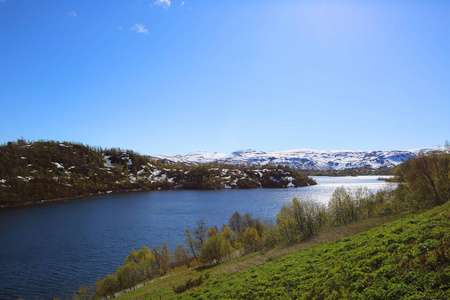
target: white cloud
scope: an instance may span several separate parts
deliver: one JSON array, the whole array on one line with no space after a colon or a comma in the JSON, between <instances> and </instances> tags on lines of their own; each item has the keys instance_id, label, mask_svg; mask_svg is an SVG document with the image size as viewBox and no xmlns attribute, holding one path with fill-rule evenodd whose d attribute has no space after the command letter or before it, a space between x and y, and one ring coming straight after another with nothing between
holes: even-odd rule
<instances>
[{"instance_id":1,"label":"white cloud","mask_svg":"<svg viewBox=\"0 0 450 300\"><path fill-rule=\"evenodd\" d=\"M135 32L147 34L148 32L148 31L145 26L145 25L135 23L135 25L130 29L133 31L137 31Z\"/></svg>"},{"instance_id":2,"label":"white cloud","mask_svg":"<svg viewBox=\"0 0 450 300\"><path fill-rule=\"evenodd\" d=\"M72 11L68 13L70 16L76 17L77 15L78 14L74 11Z\"/></svg>"},{"instance_id":3,"label":"white cloud","mask_svg":"<svg viewBox=\"0 0 450 300\"><path fill-rule=\"evenodd\" d=\"M181 6L184 6L185 2L183 0L181 3Z\"/></svg>"},{"instance_id":4,"label":"white cloud","mask_svg":"<svg viewBox=\"0 0 450 300\"><path fill-rule=\"evenodd\" d=\"M155 5L162 6L166 8L170 7L171 3L171 1L169 0L158 0L154 2Z\"/></svg>"}]
</instances>

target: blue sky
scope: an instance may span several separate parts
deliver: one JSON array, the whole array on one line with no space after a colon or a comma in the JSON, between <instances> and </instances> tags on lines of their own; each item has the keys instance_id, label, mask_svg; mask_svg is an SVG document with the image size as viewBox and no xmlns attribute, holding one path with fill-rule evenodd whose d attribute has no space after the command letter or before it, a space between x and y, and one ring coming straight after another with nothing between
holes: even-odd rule
<instances>
[{"instance_id":1,"label":"blue sky","mask_svg":"<svg viewBox=\"0 0 450 300\"><path fill-rule=\"evenodd\" d=\"M396 150L443 145L450 137L450 1L154 1L58 1L0 0L0 144L22 137L28 140L48 139L80 142L94 146L126 148L145 154L184 154L196 151L229 152L247 148L265 151L307 148L322 150Z\"/></svg>"}]
</instances>

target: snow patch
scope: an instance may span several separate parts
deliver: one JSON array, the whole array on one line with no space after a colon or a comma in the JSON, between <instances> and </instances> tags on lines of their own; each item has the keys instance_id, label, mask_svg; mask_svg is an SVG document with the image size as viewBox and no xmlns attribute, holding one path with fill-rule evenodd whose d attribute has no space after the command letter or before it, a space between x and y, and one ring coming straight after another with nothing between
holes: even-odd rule
<instances>
[{"instance_id":1,"label":"snow patch","mask_svg":"<svg viewBox=\"0 0 450 300\"><path fill-rule=\"evenodd\" d=\"M64 166L61 164L57 162L52 162L52 164L53 164L59 169L64 169Z\"/></svg>"},{"instance_id":2,"label":"snow patch","mask_svg":"<svg viewBox=\"0 0 450 300\"><path fill-rule=\"evenodd\" d=\"M17 176L18 179L20 179L25 182L28 182L34 179L34 177L32 176L28 176L24 177L20 176Z\"/></svg>"},{"instance_id":3,"label":"snow patch","mask_svg":"<svg viewBox=\"0 0 450 300\"><path fill-rule=\"evenodd\" d=\"M108 159L112 156L108 156L103 154L103 157L105 161L104 166L105 167L112 167L112 163L110 159Z\"/></svg>"},{"instance_id":4,"label":"snow patch","mask_svg":"<svg viewBox=\"0 0 450 300\"><path fill-rule=\"evenodd\" d=\"M133 165L131 159L128 157L122 157L121 159L126 161L129 166Z\"/></svg>"}]
</instances>

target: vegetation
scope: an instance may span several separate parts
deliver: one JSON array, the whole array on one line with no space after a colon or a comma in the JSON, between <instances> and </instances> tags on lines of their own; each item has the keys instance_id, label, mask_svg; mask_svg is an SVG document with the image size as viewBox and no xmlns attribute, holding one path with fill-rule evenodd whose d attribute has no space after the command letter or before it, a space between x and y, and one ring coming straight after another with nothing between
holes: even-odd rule
<instances>
[{"instance_id":1,"label":"vegetation","mask_svg":"<svg viewBox=\"0 0 450 300\"><path fill-rule=\"evenodd\" d=\"M396 171L401 181L397 189L386 189L374 194L366 189L349 190L342 188L336 189L327 207L313 202L294 199L290 205L283 206L276 218L276 224L253 218L250 214L234 213L220 231L216 226L208 228L202 219L192 231L188 227L185 232L187 250L180 244L176 252L177 259L173 260L166 244L161 252L155 247L146 269L147 278L139 268L139 260L126 258L124 265L117 269L116 273L98 281L95 293L96 297L108 297L121 290L133 288L138 282L200 265L213 267L223 262L240 256L307 241L318 234L359 221L409 210L445 204L438 209L420 216L399 221L350 238L323 245L296 253L259 266L241 273L226 274L210 279L197 278L173 287L173 292L177 294L195 287L194 291L181 294L177 298L219 299L224 298L282 298L333 299L350 298L379 299L409 297L413 299L443 299L449 296L450 225L449 200L449 153L432 153L400 165ZM129 257L139 257L139 253L133 250Z\"/></svg>"},{"instance_id":2,"label":"vegetation","mask_svg":"<svg viewBox=\"0 0 450 300\"><path fill-rule=\"evenodd\" d=\"M160 161L151 160L147 157L129 150L115 149L103 149L75 143L48 141L29 142L20 139L0 146L0 206L19 205L66 198L71 198L97 194L138 190L173 189L212 189L302 186L316 184L313 180L297 171L284 167L271 166L260 170L254 167L238 167L218 165L202 165L194 166L166 164Z\"/></svg>"},{"instance_id":3,"label":"vegetation","mask_svg":"<svg viewBox=\"0 0 450 300\"><path fill-rule=\"evenodd\" d=\"M192 288L200 286L203 282L209 278L209 274L206 274L204 279L202 275L198 278L193 280L192 279L188 279L185 283L179 286L173 288L173 291L177 294L184 292Z\"/></svg>"},{"instance_id":4,"label":"vegetation","mask_svg":"<svg viewBox=\"0 0 450 300\"><path fill-rule=\"evenodd\" d=\"M387 224L357 235L292 253L267 262L241 272L226 273L206 281L201 287L176 296L176 299L344 299L449 299L450 295L450 221L449 204L421 215L407 218Z\"/></svg>"},{"instance_id":5,"label":"vegetation","mask_svg":"<svg viewBox=\"0 0 450 300\"><path fill-rule=\"evenodd\" d=\"M398 195L403 203L416 207L423 207L444 204L450 197L450 150L443 153L432 153L428 155L421 154L418 158L406 162L402 164L395 170L395 174L398 176L401 183Z\"/></svg>"}]
</instances>

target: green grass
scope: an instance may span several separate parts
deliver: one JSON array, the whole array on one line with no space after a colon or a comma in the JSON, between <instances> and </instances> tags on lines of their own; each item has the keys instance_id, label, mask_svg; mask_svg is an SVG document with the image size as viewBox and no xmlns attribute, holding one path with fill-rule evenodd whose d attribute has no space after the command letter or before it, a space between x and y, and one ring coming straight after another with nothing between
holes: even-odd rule
<instances>
[{"instance_id":1,"label":"green grass","mask_svg":"<svg viewBox=\"0 0 450 300\"><path fill-rule=\"evenodd\" d=\"M374 219L336 228L316 237L310 241L290 248L274 250L266 253L255 253L208 269L203 268L185 271L161 280L156 281L142 288L124 295L119 299L303 299L450 299L450 270L449 266L450 254L450 203L421 214L410 216L386 223L390 219L395 219L395 216ZM196 279L207 272L211 277L199 287L177 295L173 292L172 287L184 284L189 278ZM382 224L371 229L367 229L378 224Z\"/></svg>"}]
</instances>

